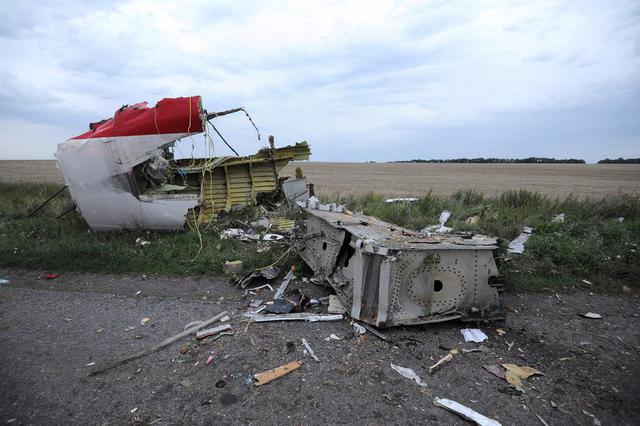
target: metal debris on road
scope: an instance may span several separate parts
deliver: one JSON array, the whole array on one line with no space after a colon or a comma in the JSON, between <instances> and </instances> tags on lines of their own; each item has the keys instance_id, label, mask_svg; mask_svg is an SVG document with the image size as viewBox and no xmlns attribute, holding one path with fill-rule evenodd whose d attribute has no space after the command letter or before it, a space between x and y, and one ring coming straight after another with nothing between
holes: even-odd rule
<instances>
[{"instance_id":1,"label":"metal debris on road","mask_svg":"<svg viewBox=\"0 0 640 426\"><path fill-rule=\"evenodd\" d=\"M310 322L339 321L343 319L343 315L339 314L325 314L303 313L281 314L270 314L262 315L260 314L247 312L242 315L250 321L255 322L289 321L293 321L300 320Z\"/></svg>"},{"instance_id":2,"label":"metal debris on road","mask_svg":"<svg viewBox=\"0 0 640 426\"><path fill-rule=\"evenodd\" d=\"M353 322L352 325L354 333L354 334L359 335L364 335L366 332L367 331L363 326L356 322Z\"/></svg>"},{"instance_id":3,"label":"metal debris on road","mask_svg":"<svg viewBox=\"0 0 640 426\"><path fill-rule=\"evenodd\" d=\"M455 401L436 397L433 401L433 405L443 408L456 414L481 426L501 426L501 423L485 416L468 407L461 404Z\"/></svg>"},{"instance_id":4,"label":"metal debris on road","mask_svg":"<svg viewBox=\"0 0 640 426\"><path fill-rule=\"evenodd\" d=\"M481 343L488 339L488 337L482 330L478 329L472 329L466 328L468 329L462 329L460 330L464 337L466 342L472 342Z\"/></svg>"},{"instance_id":5,"label":"metal debris on road","mask_svg":"<svg viewBox=\"0 0 640 426\"><path fill-rule=\"evenodd\" d=\"M314 352L305 338L303 338L301 339L306 351L311 357L311 358L315 360L313 361L320 362L320 359L316 356Z\"/></svg>"},{"instance_id":6,"label":"metal debris on road","mask_svg":"<svg viewBox=\"0 0 640 426\"><path fill-rule=\"evenodd\" d=\"M468 349L464 348L461 349L461 351L464 355L465 354L477 352L487 353L490 352L490 349L483 345L478 346L480 347Z\"/></svg>"},{"instance_id":7,"label":"metal debris on road","mask_svg":"<svg viewBox=\"0 0 640 426\"><path fill-rule=\"evenodd\" d=\"M483 365L483 368L492 374L499 378L504 379L505 379L505 375L504 370L499 367L501 366L495 365Z\"/></svg>"},{"instance_id":8,"label":"metal debris on road","mask_svg":"<svg viewBox=\"0 0 640 426\"><path fill-rule=\"evenodd\" d=\"M223 324L223 325L216 327L204 330L197 332L195 337L199 340L203 339L207 337L213 336L222 332L227 331L232 329L232 328L231 324Z\"/></svg>"},{"instance_id":9,"label":"metal debris on road","mask_svg":"<svg viewBox=\"0 0 640 426\"><path fill-rule=\"evenodd\" d=\"M294 272L292 268L287 274L283 280L283 281L276 292L273 298L275 300L280 299L282 298L287 287L294 276Z\"/></svg>"},{"instance_id":10,"label":"metal debris on road","mask_svg":"<svg viewBox=\"0 0 640 426\"><path fill-rule=\"evenodd\" d=\"M602 319L602 315L598 314L599 313L588 312L587 313L581 314L580 315L580 316L591 319Z\"/></svg>"},{"instance_id":11,"label":"metal debris on road","mask_svg":"<svg viewBox=\"0 0 640 426\"><path fill-rule=\"evenodd\" d=\"M180 339L196 332L202 328L214 323L227 314L227 312L223 311L217 315L201 323L182 332L168 338L159 343L141 351L116 361L110 362L103 366L90 372L89 375L92 376L99 374L121 365L129 361L140 358L149 354L155 352L172 343Z\"/></svg>"},{"instance_id":12,"label":"metal debris on road","mask_svg":"<svg viewBox=\"0 0 640 426\"><path fill-rule=\"evenodd\" d=\"M338 297L338 296L334 295L330 295L329 297L329 301L328 312L331 313L338 314L342 314L346 313L347 310L342 303Z\"/></svg>"},{"instance_id":13,"label":"metal debris on road","mask_svg":"<svg viewBox=\"0 0 640 426\"><path fill-rule=\"evenodd\" d=\"M427 387L427 384L423 382L421 378L416 374L414 370L396 365L392 363L390 365L393 370L404 377L414 381L420 386Z\"/></svg>"},{"instance_id":14,"label":"metal debris on road","mask_svg":"<svg viewBox=\"0 0 640 426\"><path fill-rule=\"evenodd\" d=\"M284 365L276 368L259 373L255 374L253 377L256 381L254 384L255 387L261 386L270 382L276 379L288 374L297 369L304 363L300 360L295 360Z\"/></svg>"},{"instance_id":15,"label":"metal debris on road","mask_svg":"<svg viewBox=\"0 0 640 426\"><path fill-rule=\"evenodd\" d=\"M334 334L329 334L331 335L323 339L326 341L337 340L341 340L341 338Z\"/></svg>"}]
</instances>

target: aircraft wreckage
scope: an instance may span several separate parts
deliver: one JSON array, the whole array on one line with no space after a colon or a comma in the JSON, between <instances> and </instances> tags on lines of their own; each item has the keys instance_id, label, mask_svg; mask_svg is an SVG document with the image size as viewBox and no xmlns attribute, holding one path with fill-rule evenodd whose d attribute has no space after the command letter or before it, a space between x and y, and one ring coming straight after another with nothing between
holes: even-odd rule
<instances>
[{"instance_id":1,"label":"aircraft wreckage","mask_svg":"<svg viewBox=\"0 0 640 426\"><path fill-rule=\"evenodd\" d=\"M278 173L290 160L308 160L311 150L306 142L275 149L271 137L269 146L250 156L175 159L171 150L179 139L204 132L207 123L213 118L244 110L242 108L216 113L208 113L202 109L200 96L163 99L151 108L146 102L120 108L112 118L90 124L90 130L59 145L55 156L77 210L93 231L103 231L129 229L182 230L187 222L209 223L219 211L229 211L232 207L254 204L261 195L274 192L278 187Z\"/></svg>"},{"instance_id":2,"label":"aircraft wreckage","mask_svg":"<svg viewBox=\"0 0 640 426\"><path fill-rule=\"evenodd\" d=\"M351 317L380 327L438 322L456 319L472 321L502 319L501 283L494 258L498 245L494 238L461 234L435 234L411 231L366 215L352 213L335 204L322 204L311 195L305 179L279 179L278 172L291 160L309 160L310 150L306 142L275 149L272 138L269 146L250 156L174 159L171 149L179 139L206 131L212 118L244 110L240 108L218 113L208 113L202 109L200 96L186 98L164 99L151 108L145 103L121 107L112 118L90 125L90 130L59 145L56 157L76 207L92 229L98 231L129 229L178 230L188 224L210 223L220 211L228 211L234 207L259 204L260 197L282 191L306 211L306 229L298 253L315 275L331 285Z\"/></svg>"}]
</instances>

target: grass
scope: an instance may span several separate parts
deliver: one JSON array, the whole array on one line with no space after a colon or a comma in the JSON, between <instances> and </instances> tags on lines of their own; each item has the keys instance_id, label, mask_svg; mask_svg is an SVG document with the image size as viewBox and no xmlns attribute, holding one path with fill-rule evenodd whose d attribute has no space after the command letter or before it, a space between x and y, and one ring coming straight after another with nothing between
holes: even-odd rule
<instances>
[{"instance_id":1,"label":"grass","mask_svg":"<svg viewBox=\"0 0 640 426\"><path fill-rule=\"evenodd\" d=\"M436 223L443 208L451 211L452 215L447 225L461 231L469 231L500 237L503 247L520 232L524 225L536 228L523 255L508 255L501 249L500 273L507 279L507 288L522 291L540 291L546 288L556 291L570 291L581 289L601 293L620 293L625 286L639 292L640 264L640 196L620 194L598 199L569 197L551 198L529 191L508 191L496 198L489 198L474 190L458 191L448 198L427 194L418 201L410 204L384 204L384 197L371 193L342 199L350 210L363 212L414 230ZM271 244L271 250L256 252L256 243L219 239L219 230L232 220L227 219L203 234L201 252L198 235L191 231L172 233L129 231L110 233L92 233L82 219L73 212L58 220L54 218L72 204L67 195L58 197L30 219L23 216L57 189L56 185L40 184L0 184L0 267L13 267L52 272L83 271L120 273L131 272L176 275L219 275L224 260L243 260L246 270L271 264L285 252L286 245ZM244 221L257 217L258 209L245 209L234 216ZM556 213L566 213L565 223L555 223L550 220ZM152 243L143 249L136 246L135 241L140 236ZM282 264L302 264L294 255L289 255ZM296 215L295 209L289 208L278 212L291 218ZM479 220L471 225L466 219L476 216ZM621 224L618 217L625 217Z\"/></svg>"}]
</instances>

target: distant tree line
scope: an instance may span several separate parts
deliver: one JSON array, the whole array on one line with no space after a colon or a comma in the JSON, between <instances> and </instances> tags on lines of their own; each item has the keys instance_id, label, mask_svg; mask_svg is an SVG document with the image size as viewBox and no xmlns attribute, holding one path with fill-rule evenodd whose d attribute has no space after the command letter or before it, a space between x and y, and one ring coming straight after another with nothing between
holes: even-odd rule
<instances>
[{"instance_id":1,"label":"distant tree line","mask_svg":"<svg viewBox=\"0 0 640 426\"><path fill-rule=\"evenodd\" d=\"M629 158L625 159L621 158L615 159L607 159L609 158L602 160L598 161L598 164L640 164L640 158Z\"/></svg>"},{"instance_id":2,"label":"distant tree line","mask_svg":"<svg viewBox=\"0 0 640 426\"><path fill-rule=\"evenodd\" d=\"M399 161L394 161L394 163L542 163L583 164L586 162L581 159L560 159L540 157L527 157L529 158L516 159L494 158L475 158L467 159L469 158L449 159L418 159Z\"/></svg>"}]
</instances>

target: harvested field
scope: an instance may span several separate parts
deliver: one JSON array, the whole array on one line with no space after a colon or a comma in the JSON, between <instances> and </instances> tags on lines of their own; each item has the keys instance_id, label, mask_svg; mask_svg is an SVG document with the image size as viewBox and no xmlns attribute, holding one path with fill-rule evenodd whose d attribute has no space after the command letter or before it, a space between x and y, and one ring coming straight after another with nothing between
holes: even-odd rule
<instances>
[{"instance_id":1,"label":"harvested field","mask_svg":"<svg viewBox=\"0 0 640 426\"><path fill-rule=\"evenodd\" d=\"M563 197L569 195L602 197L609 194L621 192L640 193L640 165L551 164L397 164L375 163L327 163L311 162L302 164L303 171L315 185L316 190L319 194L330 196L337 194L342 196L371 192L400 196L420 196L432 190L437 195L448 196L462 189L474 189L491 196L497 195L509 189L523 189L540 192L546 195ZM285 168L284 173L289 175L298 164L292 163Z\"/></svg>"},{"instance_id":2,"label":"harvested field","mask_svg":"<svg viewBox=\"0 0 640 426\"><path fill-rule=\"evenodd\" d=\"M563 197L569 195L600 197L621 192L640 194L640 165L546 164L409 164L294 162L285 167L282 176L293 175L295 167L301 166L306 176L313 182L318 193L328 196L345 196L372 192L397 196L419 196L431 191L439 195L448 196L462 189L474 189L491 196L497 195L509 189L523 189L540 192L546 195ZM64 183L54 160L16 161L2 160L0 164L0 182L43 182Z\"/></svg>"}]
</instances>

